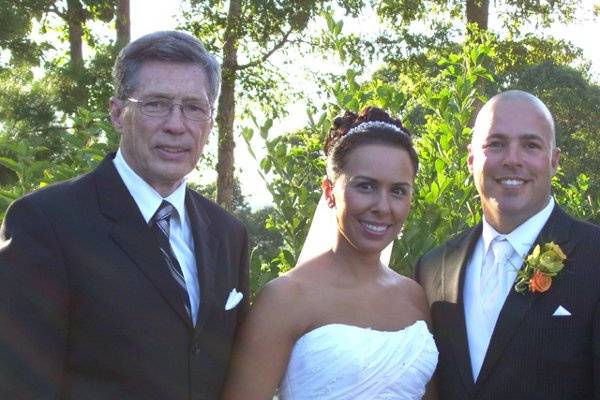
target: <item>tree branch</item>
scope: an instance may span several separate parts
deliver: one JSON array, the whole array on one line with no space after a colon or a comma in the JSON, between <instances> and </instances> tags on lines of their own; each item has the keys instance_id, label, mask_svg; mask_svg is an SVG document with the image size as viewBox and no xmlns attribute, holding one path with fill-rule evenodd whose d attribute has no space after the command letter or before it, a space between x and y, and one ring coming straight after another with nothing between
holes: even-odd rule
<instances>
[{"instance_id":1,"label":"tree branch","mask_svg":"<svg viewBox=\"0 0 600 400\"><path fill-rule=\"evenodd\" d=\"M254 60L242 65L238 65L237 70L242 70L251 67L255 66L266 61L270 56L284 45L285 45L288 40L288 38L293 31L292 26L283 36L280 41L275 44L273 48L260 57Z\"/></svg>"},{"instance_id":2,"label":"tree branch","mask_svg":"<svg viewBox=\"0 0 600 400\"><path fill-rule=\"evenodd\" d=\"M67 19L67 15L66 11L61 11L55 4L51 6L48 11L53 13L60 17L61 19L65 20Z\"/></svg>"}]
</instances>

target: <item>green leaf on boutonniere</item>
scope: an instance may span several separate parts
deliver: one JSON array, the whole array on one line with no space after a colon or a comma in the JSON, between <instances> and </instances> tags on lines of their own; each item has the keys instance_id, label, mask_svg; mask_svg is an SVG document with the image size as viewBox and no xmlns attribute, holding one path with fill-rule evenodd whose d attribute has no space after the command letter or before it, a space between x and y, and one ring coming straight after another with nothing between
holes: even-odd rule
<instances>
[{"instance_id":1,"label":"green leaf on boutonniere","mask_svg":"<svg viewBox=\"0 0 600 400\"><path fill-rule=\"evenodd\" d=\"M553 277L555 276L563 269L566 256L560 247L555 242L549 242L542 245L536 245L532 252L527 258L525 262L525 266L518 272L515 287L515 291L522 293L529 289L531 293L540 292L546 292L551 286Z\"/></svg>"}]
</instances>

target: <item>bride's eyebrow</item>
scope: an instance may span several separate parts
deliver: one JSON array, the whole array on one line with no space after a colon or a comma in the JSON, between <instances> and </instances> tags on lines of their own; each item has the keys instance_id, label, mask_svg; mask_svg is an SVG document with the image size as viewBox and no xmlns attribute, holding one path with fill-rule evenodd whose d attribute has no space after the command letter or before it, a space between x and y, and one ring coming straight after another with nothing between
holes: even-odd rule
<instances>
[{"instance_id":1,"label":"bride's eyebrow","mask_svg":"<svg viewBox=\"0 0 600 400\"><path fill-rule=\"evenodd\" d=\"M368 176L361 175L358 175L351 177L350 181L359 180L363 180L375 183L376 183L380 182L376 179ZM396 185L407 186L412 187L412 183L407 181L398 181L391 184Z\"/></svg>"},{"instance_id":2,"label":"bride's eyebrow","mask_svg":"<svg viewBox=\"0 0 600 400\"><path fill-rule=\"evenodd\" d=\"M351 181L356 180L366 180L372 182L378 182L378 180L374 178L367 176L361 175L357 175L352 177L351 176Z\"/></svg>"}]
</instances>

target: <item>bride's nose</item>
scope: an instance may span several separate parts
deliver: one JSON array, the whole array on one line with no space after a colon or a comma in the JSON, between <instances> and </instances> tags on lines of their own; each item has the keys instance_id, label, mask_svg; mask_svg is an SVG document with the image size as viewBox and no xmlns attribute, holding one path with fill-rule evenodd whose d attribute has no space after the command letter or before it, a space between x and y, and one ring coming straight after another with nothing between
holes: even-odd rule
<instances>
[{"instance_id":1,"label":"bride's nose","mask_svg":"<svg viewBox=\"0 0 600 400\"><path fill-rule=\"evenodd\" d=\"M381 214L389 213L391 209L391 199L388 193L386 193L381 190L377 192L373 202L371 209L374 212Z\"/></svg>"}]
</instances>

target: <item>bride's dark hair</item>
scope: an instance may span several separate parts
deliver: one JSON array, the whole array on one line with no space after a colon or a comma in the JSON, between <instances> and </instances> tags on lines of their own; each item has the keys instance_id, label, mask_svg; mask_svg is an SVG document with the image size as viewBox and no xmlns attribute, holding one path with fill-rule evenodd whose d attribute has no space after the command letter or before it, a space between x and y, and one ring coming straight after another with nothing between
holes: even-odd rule
<instances>
[{"instance_id":1,"label":"bride's dark hair","mask_svg":"<svg viewBox=\"0 0 600 400\"><path fill-rule=\"evenodd\" d=\"M418 168L418 158L410 134L403 126L400 120L392 117L385 111L376 107L366 107L357 114L351 111L347 111L341 116L335 118L324 145L324 150L327 157L327 176L334 181L343 168L348 154L358 146L370 144L383 144L401 148L407 152L416 175Z\"/></svg>"}]
</instances>

